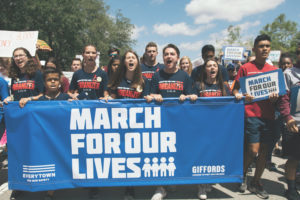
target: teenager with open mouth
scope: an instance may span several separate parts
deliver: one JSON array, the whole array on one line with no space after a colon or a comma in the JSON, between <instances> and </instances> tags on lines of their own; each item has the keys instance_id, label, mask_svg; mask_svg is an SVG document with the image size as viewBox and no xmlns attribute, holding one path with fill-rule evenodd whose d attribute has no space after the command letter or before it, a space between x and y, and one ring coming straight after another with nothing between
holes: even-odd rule
<instances>
[{"instance_id":1,"label":"teenager with open mouth","mask_svg":"<svg viewBox=\"0 0 300 200\"><path fill-rule=\"evenodd\" d=\"M222 96L226 96L230 95L230 93L229 89L225 83L223 81L222 75L220 72L220 70L216 60L212 59L208 59L204 64L204 69L200 71L200 73L196 78L194 81L195 87L197 91L197 95L200 97L211 97Z\"/></svg>"},{"instance_id":2,"label":"teenager with open mouth","mask_svg":"<svg viewBox=\"0 0 300 200\"><path fill-rule=\"evenodd\" d=\"M16 48L13 52L12 64L9 71L9 77L12 78L11 83L11 91L12 96L7 97L4 101L6 103L9 101L18 101L22 98L27 97L37 100L43 94L44 88L42 73L38 69L38 65L31 55L27 49L20 47L21 48Z\"/></svg>"},{"instance_id":3,"label":"teenager with open mouth","mask_svg":"<svg viewBox=\"0 0 300 200\"><path fill-rule=\"evenodd\" d=\"M108 95L107 86L107 73L102 70L96 64L97 51L95 45L85 45L82 55L83 56L82 69L78 70L79 71L74 72L70 85L68 94L74 99L85 100L92 100L101 99Z\"/></svg>"},{"instance_id":4,"label":"teenager with open mouth","mask_svg":"<svg viewBox=\"0 0 300 200\"><path fill-rule=\"evenodd\" d=\"M120 65L113 74L109 84L108 85L110 95L106 99L107 102L110 99L133 99L146 98L147 100L150 90L150 84L148 80L142 76L139 57L133 50L127 50L121 60L121 64ZM133 199L135 196L134 187L126 187L125 192L125 199Z\"/></svg>"},{"instance_id":5,"label":"teenager with open mouth","mask_svg":"<svg viewBox=\"0 0 300 200\"><path fill-rule=\"evenodd\" d=\"M163 50L163 58L165 67L154 74L152 80L151 84L150 97L148 101L153 99L158 102L162 102L163 98L174 97L178 97L181 102L188 98L193 101L197 100L197 95L193 94L192 87L192 81L187 73L181 70L176 66L179 60L180 54L178 47L173 44L168 44ZM162 200L167 194L165 187L159 186L156 190L154 195L152 196L151 200Z\"/></svg>"},{"instance_id":6,"label":"teenager with open mouth","mask_svg":"<svg viewBox=\"0 0 300 200\"><path fill-rule=\"evenodd\" d=\"M150 85L148 80L142 76L141 68L140 63L138 56L134 51L127 50L122 58L120 67L116 71L113 75L109 85L108 86L111 99L122 99L127 98L129 99L146 98L150 91Z\"/></svg>"},{"instance_id":7,"label":"teenager with open mouth","mask_svg":"<svg viewBox=\"0 0 300 200\"><path fill-rule=\"evenodd\" d=\"M20 47L21 48L16 48L13 52L12 62L11 66L9 70L9 77L12 78L11 83L11 95L4 99L4 103L8 103L10 101L20 101L21 98L28 98L31 100L36 100L43 95L44 89L43 79L41 73L38 69L38 65L33 59L33 58L27 49ZM15 199L21 195L22 191L14 190L11 194L10 199Z\"/></svg>"},{"instance_id":8,"label":"teenager with open mouth","mask_svg":"<svg viewBox=\"0 0 300 200\"><path fill-rule=\"evenodd\" d=\"M199 97L212 97L229 96L230 94L229 88L227 86L223 81L222 74L216 60L212 58L208 59L207 59L203 66L203 70L200 71L200 74L195 74L194 78L194 86L196 90ZM198 198L202 200L207 199L207 192L211 192L211 185L207 184L199 184L198 187L198 192L197 194Z\"/></svg>"}]
</instances>

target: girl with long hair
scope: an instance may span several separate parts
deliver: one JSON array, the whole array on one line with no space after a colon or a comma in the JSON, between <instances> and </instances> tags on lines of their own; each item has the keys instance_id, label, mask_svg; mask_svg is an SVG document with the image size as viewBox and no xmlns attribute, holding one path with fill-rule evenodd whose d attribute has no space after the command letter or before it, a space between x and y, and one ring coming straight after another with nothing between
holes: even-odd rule
<instances>
[{"instance_id":1,"label":"girl with long hair","mask_svg":"<svg viewBox=\"0 0 300 200\"><path fill-rule=\"evenodd\" d=\"M114 73L116 73L117 69L120 67L121 59L119 55L115 55L117 56L112 57L108 64L108 78L109 84L112 78Z\"/></svg>"},{"instance_id":2,"label":"girl with long hair","mask_svg":"<svg viewBox=\"0 0 300 200\"><path fill-rule=\"evenodd\" d=\"M146 78L143 78L141 70L140 63L138 56L133 50L127 50L121 60L121 65L113 75L108 87L110 91L110 94L113 99L134 98L144 98L149 94L150 86Z\"/></svg>"},{"instance_id":3,"label":"girl with long hair","mask_svg":"<svg viewBox=\"0 0 300 200\"><path fill-rule=\"evenodd\" d=\"M192 70L192 63L189 57L187 56L183 56L180 60L179 65L180 69L188 73L189 76L191 76Z\"/></svg>"},{"instance_id":4,"label":"girl with long hair","mask_svg":"<svg viewBox=\"0 0 300 200\"><path fill-rule=\"evenodd\" d=\"M9 77L12 78L11 83L11 91L12 96L7 97L4 101L6 103L13 100L18 101L22 98L29 97L33 100L37 100L43 94L44 88L42 73L38 69L38 65L31 55L27 49L20 47L21 48L16 48L13 52L12 62L11 66L9 70Z\"/></svg>"},{"instance_id":5,"label":"girl with long hair","mask_svg":"<svg viewBox=\"0 0 300 200\"><path fill-rule=\"evenodd\" d=\"M230 95L230 92L227 85L223 82L222 74L219 68L217 61L213 59L209 59L204 63L203 68L200 72L196 77L194 81L195 85L194 85L197 91L197 95L200 97L206 97L225 96Z\"/></svg>"},{"instance_id":6,"label":"girl with long hair","mask_svg":"<svg viewBox=\"0 0 300 200\"><path fill-rule=\"evenodd\" d=\"M196 90L199 97L212 97L225 96L229 96L230 92L226 84L225 85L222 78L222 74L218 65L217 61L213 59L208 59L204 64L202 70L201 68L200 73L195 76L196 78L194 81L194 86ZM197 195L199 199L204 200L202 199L207 199L207 195L206 193L211 191L211 186L208 184L199 184L198 187L198 193Z\"/></svg>"}]
</instances>

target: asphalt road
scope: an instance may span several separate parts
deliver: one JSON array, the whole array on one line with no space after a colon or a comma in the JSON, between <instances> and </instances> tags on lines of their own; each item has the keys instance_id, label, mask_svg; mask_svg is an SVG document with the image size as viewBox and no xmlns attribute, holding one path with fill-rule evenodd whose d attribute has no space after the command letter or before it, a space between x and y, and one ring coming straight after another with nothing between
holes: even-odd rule
<instances>
[{"instance_id":1,"label":"asphalt road","mask_svg":"<svg viewBox=\"0 0 300 200\"><path fill-rule=\"evenodd\" d=\"M279 170L278 172L271 172L266 169L263 175L262 182L266 190L270 195L269 199L273 200L277 200L286 199L283 195L286 187L286 184L283 176L284 174L284 164L286 160L279 157L273 156L273 162L276 163ZM229 199L227 200L233 199L252 200L261 199L252 194L248 191L241 193L237 192L238 187L237 183L228 183L226 184L217 184L213 185L213 190L208 193L208 199L214 200ZM167 196L165 199L171 200L192 199L198 199L196 195L197 193L197 189L196 185L184 185L176 187L176 191L169 191ZM56 191L54 195L54 200L83 200L88 199L88 189L84 188L80 188L78 189L68 189ZM124 187L110 187L108 188L100 188L100 195L98 199L105 200L117 200L124 199ZM5 168L0 170L0 200L8 200L10 196L11 192L7 187L7 168ZM146 199L150 199L155 189L154 185L153 187L135 187L135 199L141 200ZM45 192L38 192L32 193L28 192L24 192L17 200L38 200L43 199ZM253 177L251 173L250 178Z\"/></svg>"}]
</instances>

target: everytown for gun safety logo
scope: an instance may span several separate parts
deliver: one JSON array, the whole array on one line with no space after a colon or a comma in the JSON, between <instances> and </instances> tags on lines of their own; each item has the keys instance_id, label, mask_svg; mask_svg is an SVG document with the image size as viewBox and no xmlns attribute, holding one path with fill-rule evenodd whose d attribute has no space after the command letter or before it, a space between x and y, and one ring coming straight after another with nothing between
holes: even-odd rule
<instances>
[{"instance_id":1,"label":"everytown for gun safety logo","mask_svg":"<svg viewBox=\"0 0 300 200\"><path fill-rule=\"evenodd\" d=\"M96 109L85 108L79 109L74 107L71 111L70 124L71 154L72 152L72 175L73 179L109 179L148 178L171 177L175 176L176 166L175 162L176 144L176 132L172 131L161 131L161 107L132 107L130 108L94 108Z\"/></svg>"},{"instance_id":2,"label":"everytown for gun safety logo","mask_svg":"<svg viewBox=\"0 0 300 200\"><path fill-rule=\"evenodd\" d=\"M56 174L55 173L55 164L50 164L48 165L23 165L23 178L26 179L27 182L32 182L30 183L37 182L46 182L50 181L51 178L55 178Z\"/></svg>"}]
</instances>

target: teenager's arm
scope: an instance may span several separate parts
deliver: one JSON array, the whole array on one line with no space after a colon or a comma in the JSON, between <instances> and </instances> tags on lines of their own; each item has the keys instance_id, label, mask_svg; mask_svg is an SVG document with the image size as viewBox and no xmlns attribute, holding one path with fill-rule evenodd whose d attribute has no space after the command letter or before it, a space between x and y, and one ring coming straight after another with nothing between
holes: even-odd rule
<instances>
[{"instance_id":1,"label":"teenager's arm","mask_svg":"<svg viewBox=\"0 0 300 200\"><path fill-rule=\"evenodd\" d=\"M299 130L297 126L296 122L293 118L290 113L290 93L291 92L287 91L287 94L283 95L284 96L279 97L278 106L277 106L280 113L283 117L287 125L287 127L290 132L295 132L296 134Z\"/></svg>"},{"instance_id":2,"label":"teenager's arm","mask_svg":"<svg viewBox=\"0 0 300 200\"><path fill-rule=\"evenodd\" d=\"M19 102L19 106L22 108L26 105L28 101L37 101L43 94L42 93L36 96L29 97L23 98L21 98Z\"/></svg>"}]
</instances>

